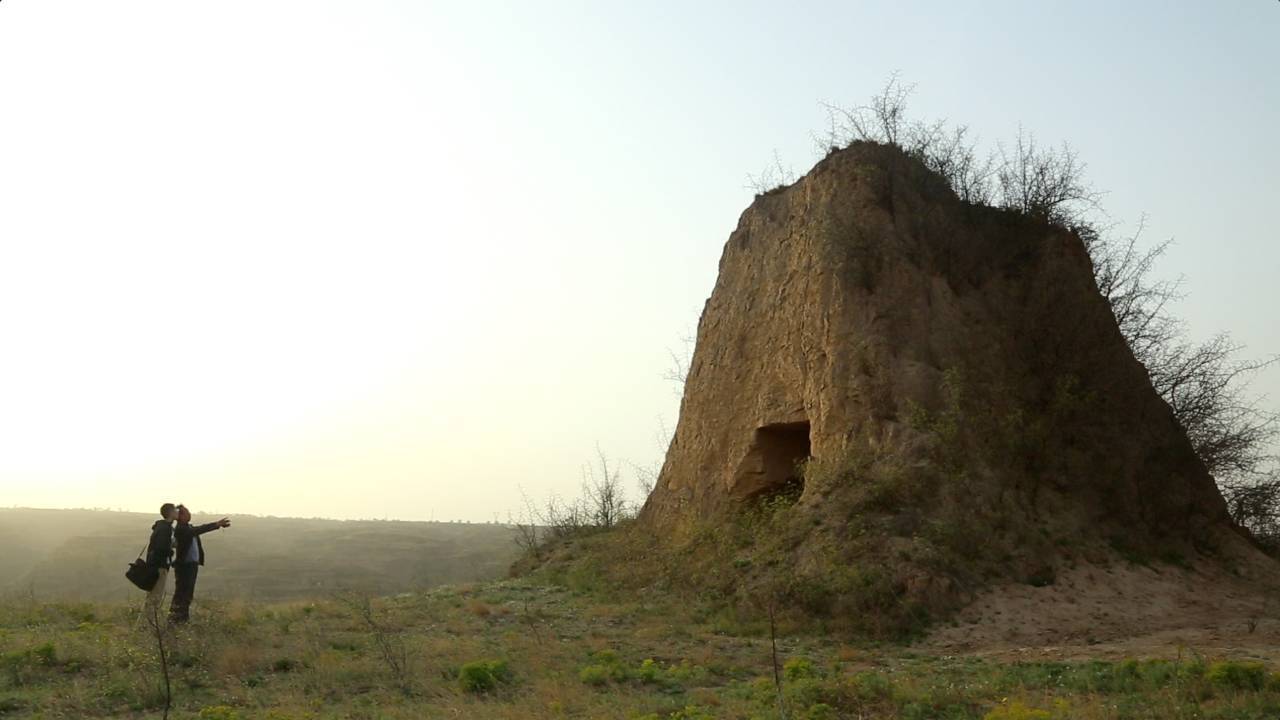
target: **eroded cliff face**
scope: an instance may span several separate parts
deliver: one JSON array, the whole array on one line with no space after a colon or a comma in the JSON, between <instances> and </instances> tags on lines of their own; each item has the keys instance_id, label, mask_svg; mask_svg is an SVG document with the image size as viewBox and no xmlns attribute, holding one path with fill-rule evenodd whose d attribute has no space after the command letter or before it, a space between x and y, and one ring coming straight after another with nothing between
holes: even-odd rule
<instances>
[{"instance_id":1,"label":"eroded cliff face","mask_svg":"<svg viewBox=\"0 0 1280 720\"><path fill-rule=\"evenodd\" d=\"M974 447L971 461L962 454L949 474L1023 486L1028 511L1071 515L1080 527L1141 528L1154 534L1191 536L1207 527L1229 526L1222 499L1168 408L1151 387L1144 369L1134 360L1092 278L1090 261L1078 236L1013 213L965 205L936 176L891 147L857 143L828 157L797 183L756 198L725 245L716 285L703 311L677 429L658 482L641 519L675 538L695 524L769 493L799 490L799 506L819 511L842 487L806 487L797 463L838 456L857 442L891 450L904 468L926 463L938 445L936 427L912 419L950 415L959 428L958 447ZM989 436L1008 432L1007 449Z\"/></svg>"}]
</instances>

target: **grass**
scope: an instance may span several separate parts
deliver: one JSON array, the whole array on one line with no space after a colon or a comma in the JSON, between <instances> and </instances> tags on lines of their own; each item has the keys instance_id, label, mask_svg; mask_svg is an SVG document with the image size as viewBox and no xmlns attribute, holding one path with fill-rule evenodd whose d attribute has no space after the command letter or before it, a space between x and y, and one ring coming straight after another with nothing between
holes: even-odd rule
<instances>
[{"instance_id":1,"label":"grass","mask_svg":"<svg viewBox=\"0 0 1280 720\"><path fill-rule=\"evenodd\" d=\"M752 629L742 633L713 614L661 597L608 598L525 579L434 590L371 600L376 634L357 604L343 598L261 605L207 602L198 605L193 623L172 633L175 718L209 720L319 720L327 718L608 718L658 720L713 718L824 720L839 718L973 719L1140 718L1271 718L1280 716L1280 673L1259 663L1225 658L1138 658L1119 661L1006 663L975 658L930 656L905 645L859 642L817 634L780 636L781 691L774 685L768 639ZM162 705L152 641L134 626L130 609L119 605L39 604L17 601L0 606L0 718L158 717ZM401 669L390 666L386 647L394 647Z\"/></svg>"}]
</instances>

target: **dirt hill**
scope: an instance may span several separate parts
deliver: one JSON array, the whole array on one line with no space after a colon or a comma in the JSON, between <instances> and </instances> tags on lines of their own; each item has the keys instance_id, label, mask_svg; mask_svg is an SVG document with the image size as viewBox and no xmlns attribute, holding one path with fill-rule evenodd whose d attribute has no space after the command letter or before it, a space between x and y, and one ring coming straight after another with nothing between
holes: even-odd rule
<instances>
[{"instance_id":1,"label":"dirt hill","mask_svg":"<svg viewBox=\"0 0 1280 720\"><path fill-rule=\"evenodd\" d=\"M1132 355L1094 281L1089 256L1077 234L1018 213L962 203L941 179L893 147L857 142L828 156L799 181L756 198L725 245L716 286L703 311L676 432L658 483L639 519L665 552L684 555L688 583L708 583L728 596L777 595L800 607L874 630L904 630L953 611L1000 582L1050 586L1062 569L1118 559L1188 566L1207 562L1235 573L1274 574L1274 568L1230 520L1222 498L1172 413Z\"/></svg>"}]
</instances>

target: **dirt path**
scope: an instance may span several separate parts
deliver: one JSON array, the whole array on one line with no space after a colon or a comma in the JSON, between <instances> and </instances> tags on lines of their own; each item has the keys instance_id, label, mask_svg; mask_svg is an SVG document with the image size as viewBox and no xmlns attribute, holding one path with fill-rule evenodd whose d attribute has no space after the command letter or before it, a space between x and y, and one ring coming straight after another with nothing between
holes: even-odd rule
<instances>
[{"instance_id":1,"label":"dirt path","mask_svg":"<svg viewBox=\"0 0 1280 720\"><path fill-rule=\"evenodd\" d=\"M1068 659L1134 657L1175 657L1192 653L1216 657L1257 658L1273 663L1280 661L1280 599L1274 562L1248 557L1236 575L1223 570L1220 563L1201 562L1188 569L1171 566L1142 566L1118 562L1106 566L1082 565L1060 572L1052 585L1038 587L1022 584L1006 584L985 592L958 614L955 624L933 631L921 648L945 655L973 655L1007 659Z\"/></svg>"}]
</instances>

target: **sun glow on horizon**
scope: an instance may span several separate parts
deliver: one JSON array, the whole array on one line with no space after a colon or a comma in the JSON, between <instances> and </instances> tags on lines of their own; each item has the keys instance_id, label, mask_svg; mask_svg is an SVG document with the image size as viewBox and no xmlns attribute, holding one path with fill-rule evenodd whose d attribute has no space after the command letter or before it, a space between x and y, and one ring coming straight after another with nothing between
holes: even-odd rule
<instances>
[{"instance_id":1,"label":"sun glow on horizon","mask_svg":"<svg viewBox=\"0 0 1280 720\"><path fill-rule=\"evenodd\" d=\"M769 162L771 148L802 172L823 117L817 101L859 102L896 69L920 87L920 117L953 117L994 138L1024 122L1049 141L1072 140L1118 219L1150 213L1152 238L1177 235L1167 274L1190 276L1184 314L1200 337L1227 330L1259 356L1280 349L1272 280L1280 262L1264 209L1278 192L1273 172L1280 97L1238 68L1274 66L1275 45L1261 42L1273 26L1209 6L1162 11L1059 9L1054 24L1028 5L982 16L963 6L920 9L894 3L834 4L807 10L716 6L312 1L193 3L60 1L0 3L0 468L0 506L151 508L167 498L230 512L302 517L490 520L521 508L520 494L573 496L597 444L624 467L653 465L666 450L656 428L674 429L680 396L664 374L713 286L722 244L752 195L743 180ZM1065 45L1088 32L1098 52L1008 64L1031 32ZM1221 121L1221 108L1239 99L1238 129L1201 144L1186 139ZM1169 72L1162 43L1175 43L1206 81L1192 82ZM902 29L929 34L928 50L902 57ZM1280 398L1280 367L1261 377L1256 389ZM1108 108L1107 123L1082 120L1077 107ZM849 42L848 28L886 28ZM1042 80L1070 76L1071 87Z\"/></svg>"}]
</instances>

